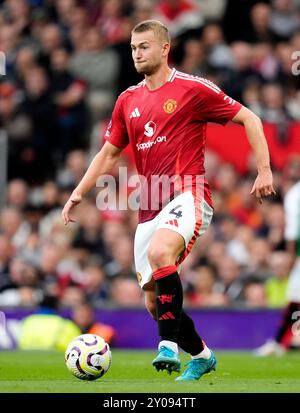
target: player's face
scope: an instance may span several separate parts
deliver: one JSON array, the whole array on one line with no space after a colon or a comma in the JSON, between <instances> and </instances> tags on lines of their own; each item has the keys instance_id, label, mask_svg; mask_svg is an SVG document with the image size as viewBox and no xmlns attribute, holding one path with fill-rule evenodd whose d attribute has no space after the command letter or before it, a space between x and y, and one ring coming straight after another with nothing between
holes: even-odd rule
<instances>
[{"instance_id":1,"label":"player's face","mask_svg":"<svg viewBox=\"0 0 300 413\"><path fill-rule=\"evenodd\" d=\"M135 67L137 72L146 75L150 75L156 72L161 66L163 61L163 57L166 56L166 48L167 44L163 44L155 35L153 31L150 30L142 33L133 33L131 40L132 55Z\"/></svg>"}]
</instances>

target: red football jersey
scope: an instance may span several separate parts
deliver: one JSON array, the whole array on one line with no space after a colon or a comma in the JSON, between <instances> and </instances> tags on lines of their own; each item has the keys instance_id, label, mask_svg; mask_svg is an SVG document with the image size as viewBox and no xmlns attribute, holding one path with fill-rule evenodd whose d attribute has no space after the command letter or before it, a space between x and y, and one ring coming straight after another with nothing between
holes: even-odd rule
<instances>
[{"instance_id":1,"label":"red football jersey","mask_svg":"<svg viewBox=\"0 0 300 413\"><path fill-rule=\"evenodd\" d=\"M105 137L110 143L120 148L124 148L130 143L132 147L138 173L149 185L153 176L178 176L182 177L189 176L204 176L204 156L207 122L214 122L224 125L236 115L242 105L226 95L223 91L210 81L206 79L186 74L173 69L168 81L158 89L149 90L144 80L135 86L129 88L118 97ZM142 201L145 194L148 198L153 195L148 185L146 193L141 189L141 206L139 216L139 221L144 222L154 218L164 205L163 199L159 199L159 207L154 209L148 201L147 209ZM204 179L204 196L207 202L212 206L209 187Z\"/></svg>"}]
</instances>

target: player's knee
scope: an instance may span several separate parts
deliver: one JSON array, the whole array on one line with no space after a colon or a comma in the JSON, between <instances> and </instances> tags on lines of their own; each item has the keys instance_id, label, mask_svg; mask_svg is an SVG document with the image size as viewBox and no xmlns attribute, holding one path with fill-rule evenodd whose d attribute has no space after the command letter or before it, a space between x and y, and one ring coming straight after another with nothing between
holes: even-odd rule
<instances>
[{"instance_id":1,"label":"player's knee","mask_svg":"<svg viewBox=\"0 0 300 413\"><path fill-rule=\"evenodd\" d=\"M148 253L148 259L150 264L153 271L164 266L170 265L175 262L172 256L172 255L168 249L163 247L161 245L159 246L153 246L149 248Z\"/></svg>"}]
</instances>

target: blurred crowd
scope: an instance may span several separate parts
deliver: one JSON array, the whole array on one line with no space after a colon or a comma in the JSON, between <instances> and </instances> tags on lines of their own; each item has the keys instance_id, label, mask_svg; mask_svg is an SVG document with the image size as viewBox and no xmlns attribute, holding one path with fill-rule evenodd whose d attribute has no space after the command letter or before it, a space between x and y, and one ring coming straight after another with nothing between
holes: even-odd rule
<instances>
[{"instance_id":1,"label":"blurred crowd","mask_svg":"<svg viewBox=\"0 0 300 413\"><path fill-rule=\"evenodd\" d=\"M140 81L131 61L130 34L134 25L142 20L156 18L166 23L172 35L173 50L170 64L183 71L211 79L229 95L247 106L267 122L276 123L282 132L278 135L282 140L289 121L300 121L300 77L292 74L293 52L300 51L300 0L249 1L214 0L0 0L0 49L6 55L6 76L0 76L0 128L5 129L8 136L8 184L5 204L0 213L0 306L37 306L48 296L56 297L61 307L72 308L87 302L95 306L143 306L143 296L137 283L133 260L133 240L138 214L132 211L98 211L95 201L98 191L92 191L75 212L76 223L65 227L60 216L62 207L83 175L93 156L101 147L104 131L118 93ZM249 174L241 177L234 167L221 161L217 153L207 151L206 165L208 181L212 184L215 210L213 222L207 234L199 240L181 270L186 305L195 307L230 306L244 306L252 308L285 306L287 280L293 259L287 250L284 239L284 214L282 201L286 192L300 177L300 157L292 156L282 171L274 171L277 195L260 206L250 193L255 175L254 165L249 165ZM121 165L133 168L125 156Z\"/></svg>"}]
</instances>

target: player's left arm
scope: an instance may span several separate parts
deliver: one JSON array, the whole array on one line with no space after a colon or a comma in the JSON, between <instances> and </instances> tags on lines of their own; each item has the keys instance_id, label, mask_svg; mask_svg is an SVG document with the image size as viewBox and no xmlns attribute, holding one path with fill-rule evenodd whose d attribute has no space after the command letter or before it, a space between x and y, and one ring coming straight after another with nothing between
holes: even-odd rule
<instances>
[{"instance_id":1,"label":"player's left arm","mask_svg":"<svg viewBox=\"0 0 300 413\"><path fill-rule=\"evenodd\" d=\"M262 123L259 117L250 110L243 106L233 118L232 121L243 126L244 126L248 140L251 146L255 156L258 174L251 191L251 194L255 194L260 203L262 202L262 197L276 193L273 186L273 178L271 169L269 152L267 142L264 133Z\"/></svg>"}]
</instances>

